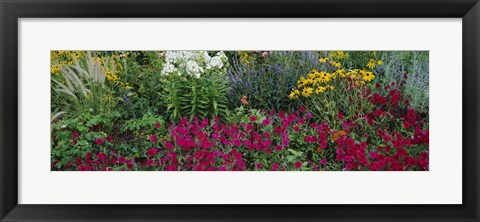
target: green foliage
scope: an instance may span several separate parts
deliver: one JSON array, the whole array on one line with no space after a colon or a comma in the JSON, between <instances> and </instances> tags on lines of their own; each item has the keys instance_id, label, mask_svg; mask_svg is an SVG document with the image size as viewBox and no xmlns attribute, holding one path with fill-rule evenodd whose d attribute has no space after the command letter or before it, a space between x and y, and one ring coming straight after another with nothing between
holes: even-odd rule
<instances>
[{"instance_id":1,"label":"green foliage","mask_svg":"<svg viewBox=\"0 0 480 222\"><path fill-rule=\"evenodd\" d=\"M51 125L51 136L52 134L51 143L52 143L51 156L53 159L62 160L59 167L69 164L65 160L72 160L77 157L81 156L85 156L87 152L95 153L101 150L105 150L113 147L113 144L106 141L101 147L94 144L95 139L100 138L104 139L113 132L112 125L113 124L112 119L118 118L121 115L115 111L108 113L95 114L87 111L82 113L77 118L67 118L55 120ZM78 138L74 138L73 133L78 134Z\"/></svg>"},{"instance_id":2,"label":"green foliage","mask_svg":"<svg viewBox=\"0 0 480 222\"><path fill-rule=\"evenodd\" d=\"M198 116L202 118L217 116L225 116L227 109L227 94L229 90L227 79L224 72L209 72L199 78L189 76L169 75L163 77L161 81L163 86L165 86L164 91L161 91L157 94L167 102L167 110L170 119L177 119L181 117L191 117Z\"/></svg>"},{"instance_id":3,"label":"green foliage","mask_svg":"<svg viewBox=\"0 0 480 222\"><path fill-rule=\"evenodd\" d=\"M106 74L109 70L114 71L116 67L114 62L108 58L103 62L96 57L92 57L90 51L85 56L78 59L72 55L73 64L69 65L65 64L60 66L60 76L56 75L52 77L52 87L54 95L52 97L52 108L55 113L63 112L67 115L73 117L77 117L86 112L96 115L113 112L117 103L114 99L114 93L115 87L106 83Z\"/></svg>"}]
</instances>

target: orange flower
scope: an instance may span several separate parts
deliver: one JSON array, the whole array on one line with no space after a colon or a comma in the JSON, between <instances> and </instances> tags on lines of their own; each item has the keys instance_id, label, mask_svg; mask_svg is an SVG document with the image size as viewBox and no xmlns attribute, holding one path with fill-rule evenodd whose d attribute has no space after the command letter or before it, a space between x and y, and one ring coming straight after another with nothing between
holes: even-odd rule
<instances>
[{"instance_id":1,"label":"orange flower","mask_svg":"<svg viewBox=\"0 0 480 222\"><path fill-rule=\"evenodd\" d=\"M248 105L247 96L242 96L241 100L242 104L247 105Z\"/></svg>"},{"instance_id":2,"label":"orange flower","mask_svg":"<svg viewBox=\"0 0 480 222\"><path fill-rule=\"evenodd\" d=\"M332 139L335 141L337 141L339 136L339 133L336 131L335 131L332 136Z\"/></svg>"},{"instance_id":3,"label":"orange flower","mask_svg":"<svg viewBox=\"0 0 480 222\"><path fill-rule=\"evenodd\" d=\"M332 138L334 141L338 140L340 136L342 136L346 135L346 132L342 130L338 131L335 131L332 136Z\"/></svg>"},{"instance_id":4,"label":"orange flower","mask_svg":"<svg viewBox=\"0 0 480 222\"><path fill-rule=\"evenodd\" d=\"M323 152L323 149L320 147L318 147L317 150L320 154L321 153Z\"/></svg>"}]
</instances>

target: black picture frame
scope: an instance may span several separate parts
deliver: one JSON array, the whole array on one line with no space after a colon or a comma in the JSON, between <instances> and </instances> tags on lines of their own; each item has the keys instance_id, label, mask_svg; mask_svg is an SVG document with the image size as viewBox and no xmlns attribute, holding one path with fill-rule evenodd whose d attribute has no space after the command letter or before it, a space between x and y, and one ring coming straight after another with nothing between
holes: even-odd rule
<instances>
[{"instance_id":1,"label":"black picture frame","mask_svg":"<svg viewBox=\"0 0 480 222\"><path fill-rule=\"evenodd\" d=\"M1 221L375 221L479 221L480 214L479 207L479 171L479 106L480 18L480 5L478 0L298 0L144 0L114 0L0 0L0 45L1 49L0 60L0 213ZM462 67L463 151L463 204L459 205L30 205L18 204L18 67L18 18L98 18L143 17L269 17L273 18L282 17L351 17L393 18L438 18L451 17L462 18L463 63Z\"/></svg>"}]
</instances>

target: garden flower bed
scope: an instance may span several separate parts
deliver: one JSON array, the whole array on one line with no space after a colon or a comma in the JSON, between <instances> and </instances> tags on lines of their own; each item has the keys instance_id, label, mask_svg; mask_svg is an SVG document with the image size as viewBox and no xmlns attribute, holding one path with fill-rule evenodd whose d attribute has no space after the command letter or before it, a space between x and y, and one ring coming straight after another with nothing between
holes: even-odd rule
<instances>
[{"instance_id":1,"label":"garden flower bed","mask_svg":"<svg viewBox=\"0 0 480 222\"><path fill-rule=\"evenodd\" d=\"M131 52L117 51L51 51L52 94L51 143L51 169L65 171L319 171L418 171L429 170L428 52L360 51L345 52L341 51L160 51Z\"/></svg>"}]
</instances>

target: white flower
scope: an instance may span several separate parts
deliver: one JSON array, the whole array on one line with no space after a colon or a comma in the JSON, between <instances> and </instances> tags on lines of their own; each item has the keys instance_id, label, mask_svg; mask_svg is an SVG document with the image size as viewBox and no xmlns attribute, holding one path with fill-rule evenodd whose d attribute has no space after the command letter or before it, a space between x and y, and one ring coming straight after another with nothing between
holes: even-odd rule
<instances>
[{"instance_id":1,"label":"white flower","mask_svg":"<svg viewBox=\"0 0 480 222\"><path fill-rule=\"evenodd\" d=\"M168 63L176 63L179 58L179 54L175 51L167 51L165 54L165 61Z\"/></svg>"},{"instance_id":2,"label":"white flower","mask_svg":"<svg viewBox=\"0 0 480 222\"><path fill-rule=\"evenodd\" d=\"M228 59L224 52L222 51L219 52L215 55L218 56L223 62L227 62L228 60Z\"/></svg>"},{"instance_id":3,"label":"white flower","mask_svg":"<svg viewBox=\"0 0 480 222\"><path fill-rule=\"evenodd\" d=\"M162 75L168 75L172 73L176 73L179 75L183 74L187 74L191 76L195 76L196 78L200 78L201 74L204 73L204 69L209 69L216 68L220 69L224 67L225 64L228 64L228 59L223 51L218 52L214 57L209 56L208 51L166 51L164 54L165 62L163 65Z\"/></svg>"},{"instance_id":4,"label":"white flower","mask_svg":"<svg viewBox=\"0 0 480 222\"><path fill-rule=\"evenodd\" d=\"M206 69L209 69L217 67L220 69L223 67L223 63L220 57L219 56L215 56L214 57L213 56L209 62L208 64L207 62Z\"/></svg>"},{"instance_id":5,"label":"white flower","mask_svg":"<svg viewBox=\"0 0 480 222\"><path fill-rule=\"evenodd\" d=\"M166 75L177 72L177 68L172 64L167 62L168 63L163 64L163 70L161 72L162 75ZM178 73L179 75L181 74L179 73Z\"/></svg>"},{"instance_id":6,"label":"white flower","mask_svg":"<svg viewBox=\"0 0 480 222\"><path fill-rule=\"evenodd\" d=\"M207 51L203 51L202 53L205 64L208 64L210 62L211 58L210 56L209 56Z\"/></svg>"},{"instance_id":7,"label":"white flower","mask_svg":"<svg viewBox=\"0 0 480 222\"><path fill-rule=\"evenodd\" d=\"M203 68L198 65L195 61L191 60L187 62L186 66L186 70L189 75L193 75L198 78L200 77L200 73L203 73Z\"/></svg>"}]
</instances>

